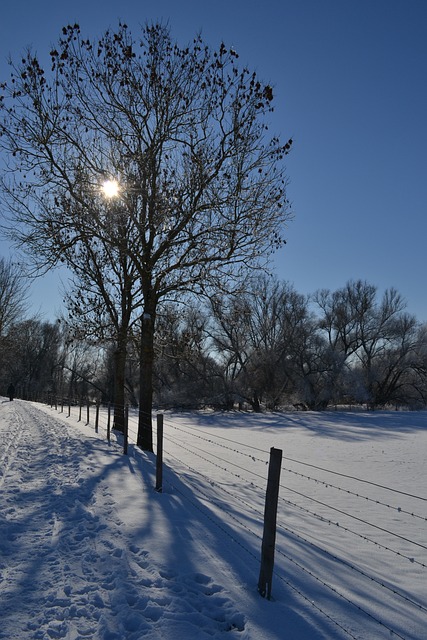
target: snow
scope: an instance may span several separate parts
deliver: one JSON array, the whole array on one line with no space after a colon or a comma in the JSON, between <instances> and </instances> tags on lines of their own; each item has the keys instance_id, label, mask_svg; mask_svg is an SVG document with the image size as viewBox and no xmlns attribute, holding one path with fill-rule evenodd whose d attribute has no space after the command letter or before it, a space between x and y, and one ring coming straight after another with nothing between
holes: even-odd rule
<instances>
[{"instance_id":1,"label":"snow","mask_svg":"<svg viewBox=\"0 0 427 640\"><path fill-rule=\"evenodd\" d=\"M425 488L425 461L427 457L427 412L242 414L238 413L166 413L164 417L164 457L163 492L157 492L155 455L139 451L132 443L136 429L136 416L130 415L128 455L124 455L119 434L106 438L106 412L101 410L98 433L94 427L94 413L78 422L77 407L70 410L0 398L0 639L64 638L106 640L271 639L312 640L404 638L410 640L426 638L427 608L427 498ZM272 599L262 598L257 590L270 447L283 450Z\"/></svg>"}]
</instances>

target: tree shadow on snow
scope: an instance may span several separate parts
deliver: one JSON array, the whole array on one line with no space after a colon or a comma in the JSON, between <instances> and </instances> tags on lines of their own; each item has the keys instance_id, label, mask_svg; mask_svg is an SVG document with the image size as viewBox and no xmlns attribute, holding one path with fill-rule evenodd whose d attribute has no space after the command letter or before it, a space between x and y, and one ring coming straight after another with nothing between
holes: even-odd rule
<instances>
[{"instance_id":1,"label":"tree shadow on snow","mask_svg":"<svg viewBox=\"0 0 427 640\"><path fill-rule=\"evenodd\" d=\"M222 593L223 599L229 598L236 610L241 606L246 615L249 632L260 634L248 637L264 637L273 640L280 640L284 637L299 639L323 640L341 637L334 626L304 599L299 597L294 590L276 576L273 580L272 600L262 598L257 589L260 565L261 549L261 540L248 533L248 529L262 531L258 514L242 514L236 506L217 499L217 488L202 480L199 487L194 487L192 472L177 473L168 465L164 465L164 484L162 493L155 493L155 456L140 451L132 445L129 450L135 473L139 473L145 487L152 487L149 501L151 512L146 519L145 525L140 527L136 534L138 539L151 538L155 535L156 521L161 528L167 527L167 535L160 531L160 538L170 540L162 550L161 560L163 572L168 567L174 567L170 579L189 585L188 579L191 574L196 581L202 577L209 584L205 594L222 589L220 582L226 578L227 582L225 589ZM235 586L230 594L227 590L230 577ZM244 523L244 532L236 522L236 518ZM244 599L244 603L239 603L239 594Z\"/></svg>"},{"instance_id":2,"label":"tree shadow on snow","mask_svg":"<svg viewBox=\"0 0 427 640\"><path fill-rule=\"evenodd\" d=\"M197 424L200 429L210 430L225 429L234 431L233 438L238 439L239 428L261 431L267 435L271 429L276 433L282 429L285 435L286 430L297 428L309 431L311 435L348 441L369 439L398 438L409 433L427 430L427 411L358 411L328 411L316 412L308 411L306 412L288 412L254 413L232 412L198 412L185 414L174 414L174 420L184 427L188 424Z\"/></svg>"}]
</instances>

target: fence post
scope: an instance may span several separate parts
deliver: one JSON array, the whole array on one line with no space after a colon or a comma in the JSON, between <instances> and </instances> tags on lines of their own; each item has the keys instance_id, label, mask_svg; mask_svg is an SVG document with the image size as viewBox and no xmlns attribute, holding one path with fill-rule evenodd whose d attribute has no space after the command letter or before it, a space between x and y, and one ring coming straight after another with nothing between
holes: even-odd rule
<instances>
[{"instance_id":1,"label":"fence post","mask_svg":"<svg viewBox=\"0 0 427 640\"><path fill-rule=\"evenodd\" d=\"M82 402L80 398L79 403L79 417L78 421L80 422L81 421L82 413Z\"/></svg>"},{"instance_id":2,"label":"fence post","mask_svg":"<svg viewBox=\"0 0 427 640\"><path fill-rule=\"evenodd\" d=\"M95 426L95 432L98 433L99 412L100 406L99 401L97 401L96 405L96 409Z\"/></svg>"},{"instance_id":3,"label":"fence post","mask_svg":"<svg viewBox=\"0 0 427 640\"><path fill-rule=\"evenodd\" d=\"M124 441L123 448L123 452L126 456L128 452L128 405L125 405L124 416L124 432L123 434L124 438L123 443Z\"/></svg>"},{"instance_id":4,"label":"fence post","mask_svg":"<svg viewBox=\"0 0 427 640\"><path fill-rule=\"evenodd\" d=\"M87 403L87 420L86 425L89 425L90 419L90 402L88 398Z\"/></svg>"},{"instance_id":5,"label":"fence post","mask_svg":"<svg viewBox=\"0 0 427 640\"><path fill-rule=\"evenodd\" d=\"M276 533L277 511L282 454L282 450L272 447L270 450L270 456L267 487L265 504L264 521L264 527L261 554L261 564L258 585L258 590L261 596L270 599L271 593L274 559Z\"/></svg>"},{"instance_id":6,"label":"fence post","mask_svg":"<svg viewBox=\"0 0 427 640\"><path fill-rule=\"evenodd\" d=\"M70 417L71 413L71 399L69 399L68 402L68 417Z\"/></svg>"},{"instance_id":7,"label":"fence post","mask_svg":"<svg viewBox=\"0 0 427 640\"><path fill-rule=\"evenodd\" d=\"M107 427L107 439L109 443L110 441L110 434L111 426L110 428L111 412L111 405L109 401L108 403L108 408Z\"/></svg>"},{"instance_id":8,"label":"fence post","mask_svg":"<svg viewBox=\"0 0 427 640\"><path fill-rule=\"evenodd\" d=\"M162 492L162 482L163 460L163 414L157 414L157 438L156 461L156 491L160 493Z\"/></svg>"}]
</instances>

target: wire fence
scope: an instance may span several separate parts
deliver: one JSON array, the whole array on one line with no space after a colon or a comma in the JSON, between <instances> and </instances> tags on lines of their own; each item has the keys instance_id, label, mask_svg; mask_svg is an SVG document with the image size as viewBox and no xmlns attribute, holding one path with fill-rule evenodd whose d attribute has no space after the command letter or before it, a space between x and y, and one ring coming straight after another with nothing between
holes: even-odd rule
<instances>
[{"instance_id":1,"label":"wire fence","mask_svg":"<svg viewBox=\"0 0 427 640\"><path fill-rule=\"evenodd\" d=\"M427 562L426 525L427 497L310 463L283 455L282 459L274 578L337 628L343 636L358 639L371 630L372 636L420 640L427 625L426 576ZM259 569L269 451L224 435L223 431L175 421L172 415L164 414L162 418L164 472L162 485L166 491L178 493L185 502L198 509L215 528L226 544L233 544L242 561L253 565L255 573ZM85 406L66 401L52 404L56 409L110 437L112 426L113 407ZM127 413L127 439L134 446L138 436L138 410L130 408ZM156 420L153 420L154 444L157 436ZM404 620L411 620L410 628L421 631L409 631ZM117 440L123 442L123 434Z\"/></svg>"}]
</instances>

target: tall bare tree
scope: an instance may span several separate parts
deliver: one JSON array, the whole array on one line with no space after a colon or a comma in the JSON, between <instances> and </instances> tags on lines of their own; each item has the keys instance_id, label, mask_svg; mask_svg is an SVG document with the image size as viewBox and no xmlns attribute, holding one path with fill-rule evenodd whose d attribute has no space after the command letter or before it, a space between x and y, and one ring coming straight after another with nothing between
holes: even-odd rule
<instances>
[{"instance_id":1,"label":"tall bare tree","mask_svg":"<svg viewBox=\"0 0 427 640\"><path fill-rule=\"evenodd\" d=\"M127 254L137 270L144 304L141 313L140 420L138 443L144 449L152 449L151 412L155 322L159 302L187 291L194 293L232 287L234 278L240 279L247 269L263 268L271 252L283 245L284 224L289 218L284 159L291 147L291 139L284 143L268 133L268 117L273 108L273 89L238 62L238 53L222 45L214 52L198 37L182 48L172 40L169 30L161 24L147 25L137 39L122 23L115 32L108 31L95 41L81 37L79 25L65 27L57 47L51 50L51 67L46 73L38 56L28 50L19 64L11 64L11 80L2 85L0 132L0 145L7 154L8 166L3 181L3 195L14 222L14 237L45 266L54 263L65 255L64 249L89 240L95 251L98 243L117 244L117 238L111 232L111 216L100 191L100 183L107 178L120 182L116 201L129 224Z\"/></svg>"}]
</instances>

